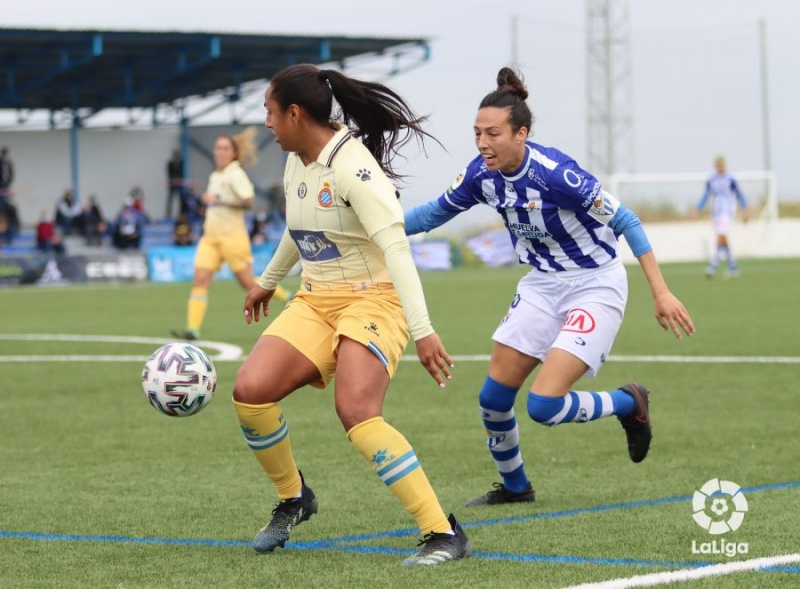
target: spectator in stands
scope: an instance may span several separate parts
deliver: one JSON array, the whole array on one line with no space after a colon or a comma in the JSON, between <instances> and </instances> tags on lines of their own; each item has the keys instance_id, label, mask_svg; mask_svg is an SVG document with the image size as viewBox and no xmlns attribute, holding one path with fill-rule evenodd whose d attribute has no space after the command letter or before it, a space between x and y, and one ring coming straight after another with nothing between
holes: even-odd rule
<instances>
[{"instance_id":1,"label":"spectator in stands","mask_svg":"<svg viewBox=\"0 0 800 589\"><path fill-rule=\"evenodd\" d=\"M195 240L194 231L186 213L180 212L177 216L174 226L173 239L174 246L190 246L194 244Z\"/></svg>"},{"instance_id":2,"label":"spectator in stands","mask_svg":"<svg viewBox=\"0 0 800 589\"><path fill-rule=\"evenodd\" d=\"M53 252L59 254L65 253L65 249L59 233L59 231L48 210L45 209L41 211L39 222L36 227L37 250L44 252Z\"/></svg>"},{"instance_id":3,"label":"spectator in stands","mask_svg":"<svg viewBox=\"0 0 800 589\"><path fill-rule=\"evenodd\" d=\"M115 221L112 236L112 241L114 246L119 249L138 249L140 246L144 227L147 223L147 219L143 213L136 207L136 201L132 196L127 198Z\"/></svg>"},{"instance_id":4,"label":"spectator in stands","mask_svg":"<svg viewBox=\"0 0 800 589\"><path fill-rule=\"evenodd\" d=\"M82 221L82 210L79 204L75 202L72 190L66 189L56 207L55 218L56 225L65 236L82 233L81 223Z\"/></svg>"},{"instance_id":5,"label":"spectator in stands","mask_svg":"<svg viewBox=\"0 0 800 589\"><path fill-rule=\"evenodd\" d=\"M271 186L267 192L268 212L266 219L267 223L281 225L285 226L286 222L286 201L282 182L276 182Z\"/></svg>"},{"instance_id":6,"label":"spectator in stands","mask_svg":"<svg viewBox=\"0 0 800 589\"><path fill-rule=\"evenodd\" d=\"M183 170L184 166L183 159L180 149L175 148L167 164L167 170L168 188L166 208L166 218L172 219L173 200L177 200L179 209L179 213L186 213L186 204L184 201L184 181Z\"/></svg>"},{"instance_id":7,"label":"spectator in stands","mask_svg":"<svg viewBox=\"0 0 800 589\"><path fill-rule=\"evenodd\" d=\"M146 212L144 203L145 197L143 190L141 186L136 185L130 190L129 195L132 200L134 208L142 215L146 223L150 223L150 215Z\"/></svg>"},{"instance_id":8,"label":"spectator in stands","mask_svg":"<svg viewBox=\"0 0 800 589\"><path fill-rule=\"evenodd\" d=\"M186 212L189 222L193 224L202 222L205 217L206 208L198 194L197 186L193 183L189 182L184 185L182 211Z\"/></svg>"},{"instance_id":9,"label":"spectator in stands","mask_svg":"<svg viewBox=\"0 0 800 589\"><path fill-rule=\"evenodd\" d=\"M250 232L249 234L252 245L261 245L267 242L267 213L263 211L253 214Z\"/></svg>"},{"instance_id":10,"label":"spectator in stands","mask_svg":"<svg viewBox=\"0 0 800 589\"><path fill-rule=\"evenodd\" d=\"M0 202L6 195L11 193L11 189L14 179L14 166L9 154L10 151L8 147L4 146L0 151Z\"/></svg>"},{"instance_id":11,"label":"spectator in stands","mask_svg":"<svg viewBox=\"0 0 800 589\"><path fill-rule=\"evenodd\" d=\"M9 154L9 148L5 146L0 149L0 236L10 244L19 225L16 209L12 201L12 192L11 188L14 178L14 166Z\"/></svg>"},{"instance_id":12,"label":"spectator in stands","mask_svg":"<svg viewBox=\"0 0 800 589\"><path fill-rule=\"evenodd\" d=\"M0 239L4 240L6 243L11 244L14 238L20 231L20 221L17 208L14 202L14 194L8 191L3 198L4 204L0 205L0 218L2 218L2 227L0 230Z\"/></svg>"},{"instance_id":13,"label":"spectator in stands","mask_svg":"<svg viewBox=\"0 0 800 589\"><path fill-rule=\"evenodd\" d=\"M100 246L107 227L102 211L98 203L96 195L91 195L88 201L82 206L82 216L81 225L87 246Z\"/></svg>"}]
</instances>

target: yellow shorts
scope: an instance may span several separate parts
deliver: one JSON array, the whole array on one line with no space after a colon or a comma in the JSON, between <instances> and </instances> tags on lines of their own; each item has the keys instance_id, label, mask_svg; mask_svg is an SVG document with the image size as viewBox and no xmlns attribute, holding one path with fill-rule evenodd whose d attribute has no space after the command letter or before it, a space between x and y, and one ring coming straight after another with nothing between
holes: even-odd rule
<instances>
[{"instance_id":1,"label":"yellow shorts","mask_svg":"<svg viewBox=\"0 0 800 589\"><path fill-rule=\"evenodd\" d=\"M236 273L252 265L253 261L250 238L246 232L237 231L226 235L201 237L198 243L195 259L195 267L215 271L219 270L223 262L227 262L232 272Z\"/></svg>"},{"instance_id":2,"label":"yellow shorts","mask_svg":"<svg viewBox=\"0 0 800 589\"><path fill-rule=\"evenodd\" d=\"M395 372L400 358L408 342L409 335L405 313L394 289L391 285L362 292L335 292L330 290L298 291L295 297L270 325L264 330L264 335L276 336L286 341L314 363L323 378L311 384L317 388L325 388L335 374L337 363L336 352L341 336L347 337L362 344L371 350L383 364L391 379Z\"/></svg>"}]
</instances>

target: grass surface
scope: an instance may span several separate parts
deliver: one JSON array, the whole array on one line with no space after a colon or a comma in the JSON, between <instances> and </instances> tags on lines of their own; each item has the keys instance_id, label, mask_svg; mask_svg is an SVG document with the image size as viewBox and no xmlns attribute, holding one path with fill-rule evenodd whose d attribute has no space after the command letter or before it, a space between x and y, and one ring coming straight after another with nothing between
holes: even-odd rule
<instances>
[{"instance_id":1,"label":"grass surface","mask_svg":"<svg viewBox=\"0 0 800 589\"><path fill-rule=\"evenodd\" d=\"M407 570L397 564L415 549L417 533L411 520L347 440L334 412L332 392L303 389L281 403L291 427L296 459L321 502L318 515L292 532L292 548L261 557L248 546L256 530L268 519L276 496L241 437L229 394L239 362L217 362L219 390L210 406L189 419L169 419L150 408L139 386L140 367L157 343L8 340L9 334L68 334L169 339L169 327L182 327L189 284L0 289L0 383L0 587L416 587L556 587L684 568L693 564L729 562L726 556L692 554L691 545L715 539L693 523L690 496L706 481L717 476L745 487L749 508L742 527L725 540L749 543L749 553L739 559L799 552L800 446L797 442L800 260L744 262L739 280L706 280L700 264L665 265L663 270L672 289L694 315L698 335L678 342L655 323L647 284L638 268L629 268L631 292L626 318L610 359L596 379L581 381L577 388L602 391L636 379L651 387L655 438L649 458L637 466L628 460L622 431L616 419L544 429L526 418L524 393L517 398L524 458L538 495L535 505L464 509L463 502L486 491L498 477L487 450L476 398L486 372L486 361L457 361L454 380L441 392L417 362L403 362L387 398L384 416L411 441L443 505L464 523L477 551L474 559L444 566ZM524 268L470 269L422 275L434 325L451 355L485 355L491 351L491 333L504 313ZM264 327L247 326L241 318L242 292L231 282L214 284L203 337L241 347L246 354ZM796 587L800 581L797 567L770 572L751 572L681 584L685 587ZM141 356L134 361L23 361L19 356ZM632 356L688 356L705 361L630 362ZM721 362L719 357L795 358L795 362Z\"/></svg>"}]
</instances>

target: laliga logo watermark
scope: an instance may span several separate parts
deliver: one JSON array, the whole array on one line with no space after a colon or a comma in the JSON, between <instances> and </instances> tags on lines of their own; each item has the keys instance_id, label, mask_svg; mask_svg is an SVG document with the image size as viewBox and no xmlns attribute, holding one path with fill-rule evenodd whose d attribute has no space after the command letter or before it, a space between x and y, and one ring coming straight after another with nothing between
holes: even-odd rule
<instances>
[{"instance_id":1,"label":"laliga logo watermark","mask_svg":"<svg viewBox=\"0 0 800 589\"><path fill-rule=\"evenodd\" d=\"M741 525L748 510L748 503L739 485L730 481L723 481L715 478L706 482L699 490L695 491L692 499L693 517L696 523L712 535L718 535L736 531ZM738 554L749 554L749 543L727 542L724 537L718 540L697 544L696 540L692 540L692 554L721 554L730 558Z\"/></svg>"}]
</instances>

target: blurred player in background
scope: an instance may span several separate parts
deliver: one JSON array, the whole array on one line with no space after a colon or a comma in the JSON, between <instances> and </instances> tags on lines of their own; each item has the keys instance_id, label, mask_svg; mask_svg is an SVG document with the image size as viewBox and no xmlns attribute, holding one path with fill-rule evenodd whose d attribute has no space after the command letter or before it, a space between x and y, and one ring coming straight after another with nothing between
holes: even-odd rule
<instances>
[{"instance_id":1,"label":"blurred player in background","mask_svg":"<svg viewBox=\"0 0 800 589\"><path fill-rule=\"evenodd\" d=\"M695 218L711 198L710 208L712 221L716 237L716 249L706 270L706 276L712 278L716 273L720 260L726 258L728 266L727 277L739 277L738 265L730 249L728 236L732 224L736 216L737 204L741 207L743 221L746 222L750 218L746 200L734 177L726 171L725 159L720 156L715 159L714 164L716 171L708 180L703 194L694 213Z\"/></svg>"},{"instance_id":2,"label":"blurred player in background","mask_svg":"<svg viewBox=\"0 0 800 589\"><path fill-rule=\"evenodd\" d=\"M623 234L646 275L654 298L656 319L665 331L671 328L677 338L695 332L691 317L679 300L669 291L638 217L604 189L597 180L563 152L529 141L533 118L526 101L528 91L515 71L502 67L497 77L497 88L482 100L473 126L479 153L440 198L405 212L407 234L429 231L477 204L487 204L501 214L520 261L533 267L520 281L510 307L495 333L489 372L479 396L480 409L488 436L488 446L502 479L493 490L468 502L467 506L535 501L535 492L522 464L514 403L518 391L535 368L541 365L528 394L527 411L535 422L549 426L570 422L585 422L616 414L626 433L629 456L636 463L646 458L652 436L649 408L649 392L642 384L630 383L609 391L591 392L571 390L581 376L595 376L607 358L623 318L628 293L627 274L617 253L617 234Z\"/></svg>"},{"instance_id":3,"label":"blurred player in background","mask_svg":"<svg viewBox=\"0 0 800 589\"><path fill-rule=\"evenodd\" d=\"M302 287L293 300L264 331L237 374L234 390L234 403L244 436L275 488L280 499L269 522L256 535L253 546L257 552L270 552L286 543L292 529L317 512L318 501L299 471L292 452L286 419L278 402L306 384L323 389L334 377L334 406L351 443L416 521L423 535L422 548L403 565L433 565L470 556L473 548L454 516L446 516L408 440L381 417L385 394L410 336L414 339L420 361L442 387L452 364L430 321L420 281L403 227L403 213L392 179L397 177L390 164L399 147L412 137L422 138L428 134L419 127L424 119L416 117L402 98L381 84L354 80L336 71L303 64L286 68L273 76L265 96L266 126L274 132L276 142L288 155L284 175L287 227L275 254L245 302L244 311L248 324L265 314L279 280L300 260L302 265ZM331 120L334 96L341 112L340 121ZM373 491L359 482L354 498Z\"/></svg>"},{"instance_id":4,"label":"blurred player in background","mask_svg":"<svg viewBox=\"0 0 800 589\"><path fill-rule=\"evenodd\" d=\"M208 306L209 288L217 271L226 261L241 287L249 291L255 284L251 243L245 220L245 211L253 207L254 187L243 168L257 162L257 149L254 141L256 130L252 126L235 136L222 135L216 138L213 154L216 168L210 176L207 189L201 198L206 210L202 236L199 240L195 257L193 283L187 307L187 323L185 329L171 331L174 336L188 340L198 340ZM289 300L291 294L278 285L275 295L278 300Z\"/></svg>"}]
</instances>

